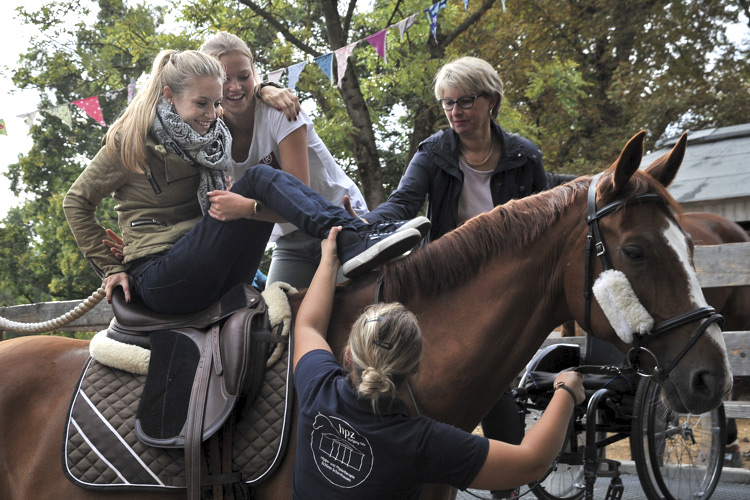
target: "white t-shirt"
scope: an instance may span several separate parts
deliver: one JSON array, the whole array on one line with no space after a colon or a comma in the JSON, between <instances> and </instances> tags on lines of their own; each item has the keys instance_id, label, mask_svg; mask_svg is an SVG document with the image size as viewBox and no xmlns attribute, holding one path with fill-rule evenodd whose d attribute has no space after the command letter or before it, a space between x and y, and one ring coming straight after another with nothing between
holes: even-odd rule
<instances>
[{"instance_id":1,"label":"white t-shirt","mask_svg":"<svg viewBox=\"0 0 750 500\"><path fill-rule=\"evenodd\" d=\"M280 142L299 127L307 126L308 158L311 188L335 205L342 206L343 196L349 195L354 211L361 215L368 211L365 201L358 187L339 166L315 131L313 123L305 112L301 110L295 122L287 120L284 113L262 103L258 102L256 106L253 136L247 159L241 163L233 162L232 169L233 180L240 178L247 169L259 164L266 164L281 169L279 146ZM276 224L270 241L276 241L279 237L298 229L292 223Z\"/></svg>"},{"instance_id":2,"label":"white t-shirt","mask_svg":"<svg viewBox=\"0 0 750 500\"><path fill-rule=\"evenodd\" d=\"M458 222L461 223L479 214L490 211L494 208L490 186L490 183L493 171L480 171L473 168L461 158L459 158L459 166L464 176L462 190L459 198L458 215Z\"/></svg>"}]
</instances>

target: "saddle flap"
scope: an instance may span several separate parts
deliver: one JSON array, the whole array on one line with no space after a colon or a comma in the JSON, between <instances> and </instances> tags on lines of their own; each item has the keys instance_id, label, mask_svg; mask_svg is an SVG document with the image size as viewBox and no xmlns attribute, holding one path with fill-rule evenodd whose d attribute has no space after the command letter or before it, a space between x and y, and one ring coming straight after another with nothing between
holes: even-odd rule
<instances>
[{"instance_id":1,"label":"saddle flap","mask_svg":"<svg viewBox=\"0 0 750 500\"><path fill-rule=\"evenodd\" d=\"M207 440L225 423L239 399L243 397L251 401L256 397L264 374L269 341L265 301L259 299L253 308L245 308L235 312L214 332L212 326L209 330L185 328L152 333L152 356L142 403L148 406L142 410L139 406L136 429L139 439L149 445L168 448L185 447L188 430L188 415L194 411L201 411L201 441ZM260 330L260 335L253 334L255 330ZM159 332L158 340L153 336ZM155 393L156 397L145 397Z\"/></svg>"}]
</instances>

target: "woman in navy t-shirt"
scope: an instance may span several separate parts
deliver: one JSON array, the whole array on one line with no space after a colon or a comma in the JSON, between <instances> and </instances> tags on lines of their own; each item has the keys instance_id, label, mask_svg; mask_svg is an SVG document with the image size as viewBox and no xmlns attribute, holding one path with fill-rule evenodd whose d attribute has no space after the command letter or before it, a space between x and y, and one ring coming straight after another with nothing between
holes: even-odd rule
<instances>
[{"instance_id":1,"label":"woman in navy t-shirt","mask_svg":"<svg viewBox=\"0 0 750 500\"><path fill-rule=\"evenodd\" d=\"M346 370L336 361L325 338L331 312L339 264L335 244L338 228L333 228L323 244L321 261L297 316L294 339L294 375L299 404L298 442L293 484L293 499L418 499L424 484L433 483L449 484L458 488L509 489L538 479L546 472L562 446L573 407L584 399L581 375L572 371L559 374L555 386L567 389L556 393L542 417L518 446L487 439L423 416L412 417L405 403L398 398L399 385L418 369L422 348L421 333L415 316L400 303L378 304L369 307L354 324L344 355Z\"/></svg>"}]
</instances>

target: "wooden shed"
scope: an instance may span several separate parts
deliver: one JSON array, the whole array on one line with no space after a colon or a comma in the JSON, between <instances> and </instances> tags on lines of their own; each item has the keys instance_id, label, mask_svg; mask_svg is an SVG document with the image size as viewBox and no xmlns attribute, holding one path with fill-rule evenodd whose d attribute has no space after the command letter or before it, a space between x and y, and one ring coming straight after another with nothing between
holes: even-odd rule
<instances>
[{"instance_id":1,"label":"wooden shed","mask_svg":"<svg viewBox=\"0 0 750 500\"><path fill-rule=\"evenodd\" d=\"M750 230L750 123L746 124L688 132L688 144L685 158L676 178L669 188L670 192L686 211L713 212L728 218L743 226L746 230ZM641 164L643 169L657 158L668 151L678 140L680 136L658 141L655 150L644 157Z\"/></svg>"}]
</instances>

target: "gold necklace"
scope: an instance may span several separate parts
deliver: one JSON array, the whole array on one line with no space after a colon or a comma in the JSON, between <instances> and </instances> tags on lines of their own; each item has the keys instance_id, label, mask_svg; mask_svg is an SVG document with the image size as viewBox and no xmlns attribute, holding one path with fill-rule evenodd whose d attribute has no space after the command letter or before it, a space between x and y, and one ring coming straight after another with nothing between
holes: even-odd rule
<instances>
[{"instance_id":1,"label":"gold necklace","mask_svg":"<svg viewBox=\"0 0 750 500\"><path fill-rule=\"evenodd\" d=\"M494 152L494 137L491 141L491 147L489 153L486 158L482 161L478 163L471 161L464 152L462 144L459 143L459 150L461 155L466 162L470 165L475 168L480 167L486 163L490 158Z\"/></svg>"}]
</instances>

